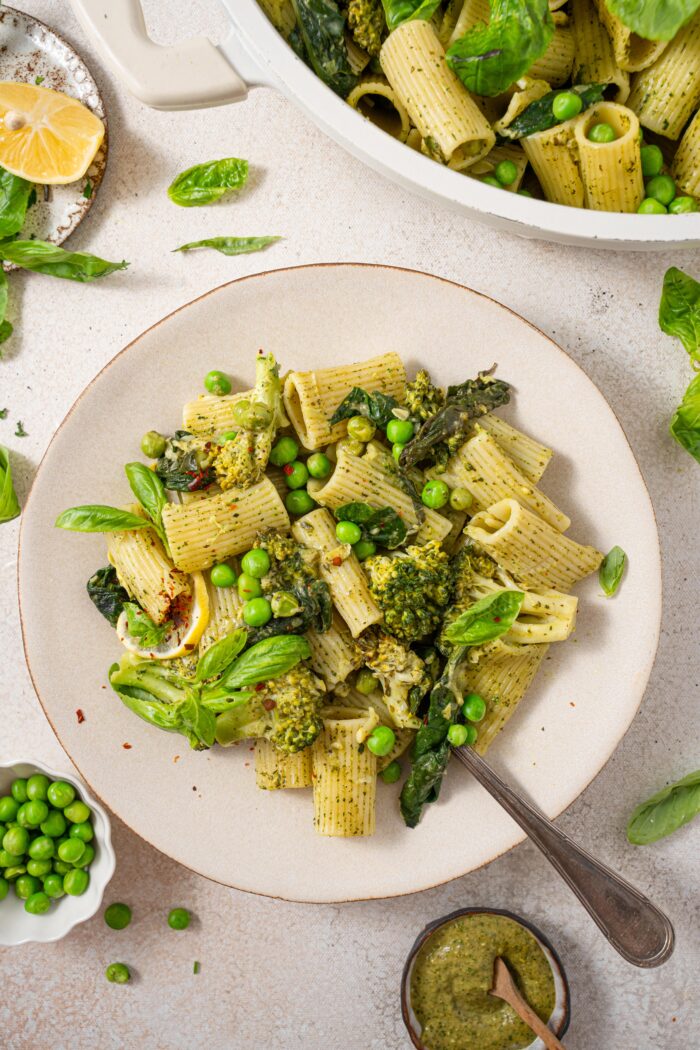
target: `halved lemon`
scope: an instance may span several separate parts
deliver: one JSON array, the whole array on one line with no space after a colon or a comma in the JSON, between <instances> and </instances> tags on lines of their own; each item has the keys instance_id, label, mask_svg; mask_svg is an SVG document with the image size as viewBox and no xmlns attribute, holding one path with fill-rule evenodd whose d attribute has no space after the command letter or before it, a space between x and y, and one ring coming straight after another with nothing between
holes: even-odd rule
<instances>
[{"instance_id":1,"label":"halved lemon","mask_svg":"<svg viewBox=\"0 0 700 1050\"><path fill-rule=\"evenodd\" d=\"M196 647L209 621L209 599L205 579L200 572L191 573L192 589L192 597L190 602L173 617L172 625L161 643L154 647L148 648L143 647L141 641L129 635L126 611L122 612L117 622L116 629L119 640L126 649L145 659L164 660L190 655Z\"/></svg>"},{"instance_id":2,"label":"halved lemon","mask_svg":"<svg viewBox=\"0 0 700 1050\"><path fill-rule=\"evenodd\" d=\"M11 82L0 82L0 165L10 172L31 182L46 185L57 185L73 182L85 175L104 138L105 128L103 122L81 103L65 94L35 85Z\"/></svg>"}]
</instances>

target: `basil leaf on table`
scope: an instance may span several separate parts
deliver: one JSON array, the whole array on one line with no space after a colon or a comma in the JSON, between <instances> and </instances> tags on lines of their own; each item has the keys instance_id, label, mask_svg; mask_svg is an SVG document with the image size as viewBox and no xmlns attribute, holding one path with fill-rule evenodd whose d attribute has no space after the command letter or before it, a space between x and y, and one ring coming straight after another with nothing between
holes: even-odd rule
<instances>
[{"instance_id":1,"label":"basil leaf on table","mask_svg":"<svg viewBox=\"0 0 700 1050\"><path fill-rule=\"evenodd\" d=\"M491 0L491 11L489 24L480 23L454 42L447 52L447 62L469 91L482 96L494 96L503 92L518 79L546 52L554 33L554 25L547 0Z\"/></svg>"},{"instance_id":2,"label":"basil leaf on table","mask_svg":"<svg viewBox=\"0 0 700 1050\"><path fill-rule=\"evenodd\" d=\"M382 0L382 5L384 9L387 25L391 32L405 22L413 20L421 20L430 21L437 10L440 6L441 0Z\"/></svg>"},{"instance_id":3,"label":"basil leaf on table","mask_svg":"<svg viewBox=\"0 0 700 1050\"><path fill-rule=\"evenodd\" d=\"M124 531L152 527L152 523L148 520L127 511L103 505L85 505L68 509L60 514L56 520L55 526L68 530L84 532L96 532L101 533L115 531Z\"/></svg>"},{"instance_id":4,"label":"basil leaf on table","mask_svg":"<svg viewBox=\"0 0 700 1050\"><path fill-rule=\"evenodd\" d=\"M59 278L86 283L108 275L116 271L126 269L129 265L126 261L110 262L86 252L69 252L55 245L38 240L15 240L0 242L0 258L27 270Z\"/></svg>"},{"instance_id":5,"label":"basil leaf on table","mask_svg":"<svg viewBox=\"0 0 700 1050\"><path fill-rule=\"evenodd\" d=\"M167 193L172 202L184 207L200 206L215 203L227 193L242 188L247 181L249 172L248 160L230 157L195 165L178 174L169 187Z\"/></svg>"},{"instance_id":6,"label":"basil leaf on table","mask_svg":"<svg viewBox=\"0 0 700 1050\"><path fill-rule=\"evenodd\" d=\"M683 400L676 410L670 424L670 431L675 440L700 463L700 374L692 380L685 393Z\"/></svg>"},{"instance_id":7,"label":"basil leaf on table","mask_svg":"<svg viewBox=\"0 0 700 1050\"><path fill-rule=\"evenodd\" d=\"M0 444L0 524L12 520L20 514L20 508L13 485L12 474L8 450Z\"/></svg>"},{"instance_id":8,"label":"basil leaf on table","mask_svg":"<svg viewBox=\"0 0 700 1050\"><path fill-rule=\"evenodd\" d=\"M24 223L29 201L33 188L32 183L7 171L0 167L0 238L11 237L20 231Z\"/></svg>"},{"instance_id":9,"label":"basil leaf on table","mask_svg":"<svg viewBox=\"0 0 700 1050\"><path fill-rule=\"evenodd\" d=\"M477 646L497 638L504 634L511 628L518 616L525 596L521 591L504 589L478 600L453 621L445 630L445 636L448 641L464 646Z\"/></svg>"},{"instance_id":10,"label":"basil leaf on table","mask_svg":"<svg viewBox=\"0 0 700 1050\"><path fill-rule=\"evenodd\" d=\"M609 10L621 20L626 27L645 39L671 41L683 24L689 20L700 7L700 0L605 0Z\"/></svg>"},{"instance_id":11,"label":"basil leaf on table","mask_svg":"<svg viewBox=\"0 0 700 1050\"><path fill-rule=\"evenodd\" d=\"M618 546L614 546L605 557L599 568L599 582L606 596L611 597L616 593L622 579L627 558L625 552Z\"/></svg>"},{"instance_id":12,"label":"basil leaf on table","mask_svg":"<svg viewBox=\"0 0 700 1050\"><path fill-rule=\"evenodd\" d=\"M391 507L373 508L363 502L351 502L337 508L334 512L337 521L353 521L361 530L363 540L374 542L389 549L397 548L405 539L407 534L407 527L405 523L395 510Z\"/></svg>"},{"instance_id":13,"label":"basil leaf on table","mask_svg":"<svg viewBox=\"0 0 700 1050\"><path fill-rule=\"evenodd\" d=\"M679 338L694 363L700 365L700 282L676 267L671 267L665 273L659 309L659 325L664 333Z\"/></svg>"},{"instance_id":14,"label":"basil leaf on table","mask_svg":"<svg viewBox=\"0 0 700 1050\"><path fill-rule=\"evenodd\" d=\"M230 665L245 646L247 639L247 631L242 627L230 633L209 647L199 660L196 668L195 681L200 682L221 675Z\"/></svg>"},{"instance_id":15,"label":"basil leaf on table","mask_svg":"<svg viewBox=\"0 0 700 1050\"><path fill-rule=\"evenodd\" d=\"M554 115L552 104L561 91L551 91L531 103L517 116L509 126L500 132L501 138L520 139L541 131L547 130L563 122ZM567 89L581 97L583 111L604 100L605 84L592 84L590 85L575 85Z\"/></svg>"},{"instance_id":16,"label":"basil leaf on table","mask_svg":"<svg viewBox=\"0 0 700 1050\"><path fill-rule=\"evenodd\" d=\"M345 99L359 81L350 64L345 37L345 20L335 0L291 0L304 46L307 61L318 77L337 94Z\"/></svg>"},{"instance_id":17,"label":"basil leaf on table","mask_svg":"<svg viewBox=\"0 0 700 1050\"><path fill-rule=\"evenodd\" d=\"M124 607L127 617L128 632L134 638L139 640L142 646L147 648L159 645L163 640L171 624L157 625L135 602L125 602Z\"/></svg>"},{"instance_id":18,"label":"basil leaf on table","mask_svg":"<svg viewBox=\"0 0 700 1050\"><path fill-rule=\"evenodd\" d=\"M113 566L107 566L94 573L87 583L87 591L91 600L101 614L115 627L126 603L130 601L129 594L119 581L116 570Z\"/></svg>"},{"instance_id":19,"label":"basil leaf on table","mask_svg":"<svg viewBox=\"0 0 700 1050\"><path fill-rule=\"evenodd\" d=\"M628 824L627 831L628 840L635 845L647 845L669 835L687 823L700 813L700 770L696 770L677 782L666 787L638 806L633 813Z\"/></svg>"},{"instance_id":20,"label":"basil leaf on table","mask_svg":"<svg viewBox=\"0 0 700 1050\"><path fill-rule=\"evenodd\" d=\"M0 345L12 335L13 327L11 323L5 319L8 302L8 285L7 276L0 265ZM0 351L0 357L3 355Z\"/></svg>"},{"instance_id":21,"label":"basil leaf on table","mask_svg":"<svg viewBox=\"0 0 700 1050\"><path fill-rule=\"evenodd\" d=\"M264 249L282 238L278 236L238 237L219 236L186 243L173 251L180 252L203 248L210 248L228 256L232 256L256 252Z\"/></svg>"},{"instance_id":22,"label":"basil leaf on table","mask_svg":"<svg viewBox=\"0 0 700 1050\"><path fill-rule=\"evenodd\" d=\"M292 635L269 637L257 643L243 653L223 676L220 683L223 688L230 689L256 684L275 678L291 669L301 660L309 658L311 652L308 641L303 637Z\"/></svg>"},{"instance_id":23,"label":"basil leaf on table","mask_svg":"<svg viewBox=\"0 0 700 1050\"><path fill-rule=\"evenodd\" d=\"M378 427L385 428L392 419L396 418L393 410L400 407L398 401L390 395L378 391L370 393L359 387L354 387L342 401L329 420L331 426L335 425L345 419L360 415L368 419Z\"/></svg>"}]
</instances>

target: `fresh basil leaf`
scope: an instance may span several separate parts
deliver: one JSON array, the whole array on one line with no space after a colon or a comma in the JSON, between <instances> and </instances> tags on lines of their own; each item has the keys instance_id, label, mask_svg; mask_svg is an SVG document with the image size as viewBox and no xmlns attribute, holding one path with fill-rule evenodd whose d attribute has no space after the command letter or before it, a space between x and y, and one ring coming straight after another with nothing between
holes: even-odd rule
<instances>
[{"instance_id":1,"label":"fresh basil leaf","mask_svg":"<svg viewBox=\"0 0 700 1050\"><path fill-rule=\"evenodd\" d=\"M627 558L625 552L618 546L614 546L605 557L599 568L599 582L606 596L610 597L615 594L621 582Z\"/></svg>"},{"instance_id":2,"label":"fresh basil leaf","mask_svg":"<svg viewBox=\"0 0 700 1050\"><path fill-rule=\"evenodd\" d=\"M244 704L252 698L254 693L250 691L236 691L234 692L227 692L225 696L210 698L205 692L202 697L202 705L215 714L220 714L238 707Z\"/></svg>"},{"instance_id":3,"label":"fresh basil leaf","mask_svg":"<svg viewBox=\"0 0 700 1050\"><path fill-rule=\"evenodd\" d=\"M649 40L671 40L682 26L687 22L700 7L700 0L605 0L609 10L621 20L624 25L638 35Z\"/></svg>"},{"instance_id":4,"label":"fresh basil leaf","mask_svg":"<svg viewBox=\"0 0 700 1050\"><path fill-rule=\"evenodd\" d=\"M307 61L319 78L337 94L345 99L359 81L350 64L345 37L345 20L335 0L291 0L303 42Z\"/></svg>"},{"instance_id":5,"label":"fresh basil leaf","mask_svg":"<svg viewBox=\"0 0 700 1050\"><path fill-rule=\"evenodd\" d=\"M194 165L177 176L168 188L168 195L173 202L183 207L200 206L214 203L227 193L242 188L247 181L249 172L248 160L230 157Z\"/></svg>"},{"instance_id":6,"label":"fresh basil leaf","mask_svg":"<svg viewBox=\"0 0 700 1050\"><path fill-rule=\"evenodd\" d=\"M196 750L202 750L210 747L215 743L216 723L216 715L204 705L196 694L192 692L177 706L182 728L181 731L186 735L192 748Z\"/></svg>"},{"instance_id":7,"label":"fresh basil leaf","mask_svg":"<svg viewBox=\"0 0 700 1050\"><path fill-rule=\"evenodd\" d=\"M69 252L52 244L38 240L16 240L0 242L0 258L24 269L59 278L85 283L127 268L129 264L125 261L117 263L109 262L91 254L83 252Z\"/></svg>"},{"instance_id":8,"label":"fresh basil leaf","mask_svg":"<svg viewBox=\"0 0 700 1050\"><path fill-rule=\"evenodd\" d=\"M388 29L392 31L405 22L413 20L421 20L430 21L441 4L441 0L382 0Z\"/></svg>"},{"instance_id":9,"label":"fresh basil leaf","mask_svg":"<svg viewBox=\"0 0 700 1050\"><path fill-rule=\"evenodd\" d=\"M159 626L135 602L125 602L124 607L127 617L128 632L134 638L139 640L142 646L148 648L157 646L162 642L171 626L170 622Z\"/></svg>"},{"instance_id":10,"label":"fresh basil leaf","mask_svg":"<svg viewBox=\"0 0 700 1050\"><path fill-rule=\"evenodd\" d=\"M131 462L124 467L131 488L136 498L148 515L159 533L162 534L162 511L168 502L163 483L158 475L140 462Z\"/></svg>"},{"instance_id":11,"label":"fresh basil leaf","mask_svg":"<svg viewBox=\"0 0 700 1050\"><path fill-rule=\"evenodd\" d=\"M405 523L395 510L389 506L375 509L362 502L352 502L337 508L334 512L337 521L350 521L359 526L362 532L362 539L373 542L389 549L393 549L397 547L406 539L407 527Z\"/></svg>"},{"instance_id":12,"label":"fresh basil leaf","mask_svg":"<svg viewBox=\"0 0 700 1050\"><path fill-rule=\"evenodd\" d=\"M508 127L500 132L502 138L517 140L551 128L563 122L554 115L552 108L553 101L562 91L552 91L534 101L519 114ZM590 85L575 85L568 89L581 97L583 111L604 100L605 84L592 84Z\"/></svg>"},{"instance_id":13,"label":"fresh basil leaf","mask_svg":"<svg viewBox=\"0 0 700 1050\"><path fill-rule=\"evenodd\" d=\"M670 424L670 431L675 440L700 463L700 374L692 380L685 393L683 400L676 410Z\"/></svg>"},{"instance_id":14,"label":"fresh basil leaf","mask_svg":"<svg viewBox=\"0 0 700 1050\"><path fill-rule=\"evenodd\" d=\"M98 532L125 531L143 528L151 527L151 522L130 512L107 506L99 505L86 505L68 509L60 514L56 520L55 526L68 530L84 532Z\"/></svg>"},{"instance_id":15,"label":"fresh basil leaf","mask_svg":"<svg viewBox=\"0 0 700 1050\"><path fill-rule=\"evenodd\" d=\"M257 643L243 653L221 679L221 685L228 690L271 680L288 671L300 661L310 656L309 642L303 637L292 635L284 635L265 639Z\"/></svg>"},{"instance_id":16,"label":"fresh basil leaf","mask_svg":"<svg viewBox=\"0 0 700 1050\"><path fill-rule=\"evenodd\" d=\"M627 836L630 843L637 845L647 845L667 836L687 823L700 813L700 770L689 774L679 781L664 788L636 808L631 817L627 829Z\"/></svg>"},{"instance_id":17,"label":"fresh basil leaf","mask_svg":"<svg viewBox=\"0 0 700 1050\"><path fill-rule=\"evenodd\" d=\"M129 594L119 581L116 570L112 565L99 570L88 580L87 591L91 600L101 614L115 627L126 603L130 601Z\"/></svg>"},{"instance_id":18,"label":"fresh basil leaf","mask_svg":"<svg viewBox=\"0 0 700 1050\"><path fill-rule=\"evenodd\" d=\"M278 236L238 237L220 236L186 243L173 251L180 252L203 248L211 248L225 255L230 256L256 252L264 249L271 244L282 238Z\"/></svg>"},{"instance_id":19,"label":"fresh basil leaf","mask_svg":"<svg viewBox=\"0 0 700 1050\"><path fill-rule=\"evenodd\" d=\"M665 273L659 309L659 324L663 332L680 339L694 364L700 364L700 282L676 267L671 267Z\"/></svg>"},{"instance_id":20,"label":"fresh basil leaf","mask_svg":"<svg viewBox=\"0 0 700 1050\"><path fill-rule=\"evenodd\" d=\"M5 319L8 303L8 285L7 276L0 265L0 345L12 335L13 327L11 323ZM2 352L0 352L0 357L2 357Z\"/></svg>"},{"instance_id":21,"label":"fresh basil leaf","mask_svg":"<svg viewBox=\"0 0 700 1050\"><path fill-rule=\"evenodd\" d=\"M5 238L13 236L20 231L23 226L33 187L32 183L7 171L0 167L0 238Z\"/></svg>"},{"instance_id":22,"label":"fresh basil leaf","mask_svg":"<svg viewBox=\"0 0 700 1050\"><path fill-rule=\"evenodd\" d=\"M393 410L399 407L398 401L390 395L385 394L379 391L369 393L361 388L355 386L343 400L330 418L330 426L335 425L345 419L349 419L356 415L360 415L370 420L378 427L384 428L392 419L396 418Z\"/></svg>"},{"instance_id":23,"label":"fresh basil leaf","mask_svg":"<svg viewBox=\"0 0 700 1050\"><path fill-rule=\"evenodd\" d=\"M476 646L497 638L506 633L517 619L524 597L524 593L513 590L501 590L477 601L451 623L445 630L445 636L448 641L465 646Z\"/></svg>"},{"instance_id":24,"label":"fresh basil leaf","mask_svg":"<svg viewBox=\"0 0 700 1050\"><path fill-rule=\"evenodd\" d=\"M20 514L20 508L13 485L12 474L8 450L0 444L0 524L12 520Z\"/></svg>"},{"instance_id":25,"label":"fresh basil leaf","mask_svg":"<svg viewBox=\"0 0 700 1050\"><path fill-rule=\"evenodd\" d=\"M208 648L198 661L195 676L195 680L199 682L221 675L230 665L245 646L247 639L247 632L245 628L238 628L221 639Z\"/></svg>"},{"instance_id":26,"label":"fresh basil leaf","mask_svg":"<svg viewBox=\"0 0 700 1050\"><path fill-rule=\"evenodd\" d=\"M491 0L491 12L489 24L478 23L447 50L447 62L466 87L475 94L483 96L494 96L503 92L515 81L525 74L535 61L546 52L554 32L554 25L547 0Z\"/></svg>"}]
</instances>

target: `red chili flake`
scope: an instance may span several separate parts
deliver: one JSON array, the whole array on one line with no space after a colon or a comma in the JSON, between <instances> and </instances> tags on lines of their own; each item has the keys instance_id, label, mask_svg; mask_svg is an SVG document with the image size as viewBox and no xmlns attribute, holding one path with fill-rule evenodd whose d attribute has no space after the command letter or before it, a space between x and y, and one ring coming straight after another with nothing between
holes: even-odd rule
<instances>
[{"instance_id":1,"label":"red chili flake","mask_svg":"<svg viewBox=\"0 0 700 1050\"><path fill-rule=\"evenodd\" d=\"M501 617L496 616L493 618L493 622L496 623L500 623L501 621Z\"/></svg>"},{"instance_id":2,"label":"red chili flake","mask_svg":"<svg viewBox=\"0 0 700 1050\"><path fill-rule=\"evenodd\" d=\"M77 720L78 724L82 724L85 720L85 716L82 709L78 708L75 713L76 713Z\"/></svg>"},{"instance_id":3,"label":"red chili flake","mask_svg":"<svg viewBox=\"0 0 700 1050\"><path fill-rule=\"evenodd\" d=\"M332 564L335 566L341 566L343 561L343 559L339 556L335 556L332 560Z\"/></svg>"},{"instance_id":4,"label":"red chili flake","mask_svg":"<svg viewBox=\"0 0 700 1050\"><path fill-rule=\"evenodd\" d=\"M188 650L192 650L197 647L195 643L185 643L184 648Z\"/></svg>"},{"instance_id":5,"label":"red chili flake","mask_svg":"<svg viewBox=\"0 0 700 1050\"><path fill-rule=\"evenodd\" d=\"M128 750L132 748L132 744L126 742L122 744L123 749L124 749Z\"/></svg>"},{"instance_id":6,"label":"red chili flake","mask_svg":"<svg viewBox=\"0 0 700 1050\"><path fill-rule=\"evenodd\" d=\"M179 755L175 755L173 758L173 762L175 763L179 760L181 756Z\"/></svg>"},{"instance_id":7,"label":"red chili flake","mask_svg":"<svg viewBox=\"0 0 700 1050\"><path fill-rule=\"evenodd\" d=\"M293 468L291 464L288 464L283 467L283 473L284 473L289 476L293 474Z\"/></svg>"},{"instance_id":8,"label":"red chili flake","mask_svg":"<svg viewBox=\"0 0 700 1050\"><path fill-rule=\"evenodd\" d=\"M265 689L265 684L263 683L258 683L254 686L256 691L261 691Z\"/></svg>"},{"instance_id":9,"label":"red chili flake","mask_svg":"<svg viewBox=\"0 0 700 1050\"><path fill-rule=\"evenodd\" d=\"M574 708L576 707L576 704L573 702L569 702L571 707Z\"/></svg>"},{"instance_id":10,"label":"red chili flake","mask_svg":"<svg viewBox=\"0 0 700 1050\"><path fill-rule=\"evenodd\" d=\"M268 698L262 702L262 706L268 711L273 710L277 705L275 700Z\"/></svg>"}]
</instances>

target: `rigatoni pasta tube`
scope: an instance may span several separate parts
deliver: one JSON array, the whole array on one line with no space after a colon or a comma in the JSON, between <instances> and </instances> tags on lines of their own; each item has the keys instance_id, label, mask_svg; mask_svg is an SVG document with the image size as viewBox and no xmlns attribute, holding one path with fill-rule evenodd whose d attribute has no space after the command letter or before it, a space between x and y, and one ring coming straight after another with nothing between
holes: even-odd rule
<instances>
[{"instance_id":1,"label":"rigatoni pasta tube","mask_svg":"<svg viewBox=\"0 0 700 1050\"><path fill-rule=\"evenodd\" d=\"M486 701L486 715L477 727L478 735L474 747L478 754L484 754L512 715L528 689L549 647L545 644L514 646L500 641L488 649L474 666L466 663L463 678L464 692L475 692Z\"/></svg>"},{"instance_id":2,"label":"rigatoni pasta tube","mask_svg":"<svg viewBox=\"0 0 700 1050\"><path fill-rule=\"evenodd\" d=\"M255 770L257 787L266 790L305 788L312 786L312 756L310 747L298 752L289 754L276 750L268 740L262 738L255 741Z\"/></svg>"},{"instance_id":3,"label":"rigatoni pasta tube","mask_svg":"<svg viewBox=\"0 0 700 1050\"><path fill-rule=\"evenodd\" d=\"M576 207L584 207L584 188L580 173L578 155L575 138L576 121L581 118L575 118L547 130L522 138L522 145L539 181L545 196L551 202Z\"/></svg>"},{"instance_id":4,"label":"rigatoni pasta tube","mask_svg":"<svg viewBox=\"0 0 700 1050\"><path fill-rule=\"evenodd\" d=\"M448 41L448 46L459 39L480 22L488 24L490 17L490 0L464 0L463 4Z\"/></svg>"},{"instance_id":5,"label":"rigatoni pasta tube","mask_svg":"<svg viewBox=\"0 0 700 1050\"><path fill-rule=\"evenodd\" d=\"M504 637L504 641L517 644L541 644L567 640L575 629L578 600L575 596L552 590L544 590L538 591L525 591L521 607L517 619ZM505 581L498 572L494 578L475 576L468 590L469 597L476 601L503 589ZM510 580L510 588L514 586Z\"/></svg>"},{"instance_id":6,"label":"rigatoni pasta tube","mask_svg":"<svg viewBox=\"0 0 700 1050\"><path fill-rule=\"evenodd\" d=\"M200 640L199 647L200 657L213 644L230 633L242 624L241 612L243 603L235 587L216 587L208 579L207 586L209 601L209 620Z\"/></svg>"},{"instance_id":7,"label":"rigatoni pasta tube","mask_svg":"<svg viewBox=\"0 0 700 1050\"><path fill-rule=\"evenodd\" d=\"M296 25L296 17L293 5L291 0L258 0L260 6L268 18L284 38L287 39Z\"/></svg>"},{"instance_id":8,"label":"rigatoni pasta tube","mask_svg":"<svg viewBox=\"0 0 700 1050\"><path fill-rule=\"evenodd\" d=\"M700 111L698 111L685 133L680 143L673 162L672 172L678 184L684 193L696 197L700 197Z\"/></svg>"},{"instance_id":9,"label":"rigatoni pasta tube","mask_svg":"<svg viewBox=\"0 0 700 1050\"><path fill-rule=\"evenodd\" d=\"M527 72L529 77L545 80L554 88L562 86L570 80L574 59L574 40L572 31L566 24L566 17L558 14L554 18L561 20L555 26L554 34L546 51L541 57L534 62Z\"/></svg>"},{"instance_id":10,"label":"rigatoni pasta tube","mask_svg":"<svg viewBox=\"0 0 700 1050\"><path fill-rule=\"evenodd\" d=\"M297 520L292 527L292 533L297 542L321 552L320 573L330 589L335 607L355 638L370 625L377 623L384 617L373 599L364 572L356 556L337 540L334 519L327 509L320 508Z\"/></svg>"},{"instance_id":11,"label":"rigatoni pasta tube","mask_svg":"<svg viewBox=\"0 0 700 1050\"><path fill-rule=\"evenodd\" d=\"M627 103L637 114L642 125L668 138L677 139L691 116L700 104L700 11L680 29L659 60L651 67L633 78L631 92Z\"/></svg>"},{"instance_id":12,"label":"rigatoni pasta tube","mask_svg":"<svg viewBox=\"0 0 700 1050\"><path fill-rule=\"evenodd\" d=\"M635 213L644 196L644 184L641 161L639 127L639 121L633 111L616 103L604 102L592 107L583 114L576 125L576 136L581 174L584 186L586 207L592 210ZM592 127L600 123L606 123L614 129L617 137L611 142L592 142L588 136Z\"/></svg>"},{"instance_id":13,"label":"rigatoni pasta tube","mask_svg":"<svg viewBox=\"0 0 700 1050\"><path fill-rule=\"evenodd\" d=\"M185 505L167 504L162 512L163 524L175 565L186 572L207 568L215 563L247 551L261 528L286 528L290 524L287 512L273 484L265 478L248 489L230 489L217 495Z\"/></svg>"},{"instance_id":14,"label":"rigatoni pasta tube","mask_svg":"<svg viewBox=\"0 0 700 1050\"><path fill-rule=\"evenodd\" d=\"M593 547L581 545L569 539L513 499L505 499L474 516L466 527L466 533L519 583L527 588L550 588L566 591L576 582L597 569L604 555Z\"/></svg>"},{"instance_id":15,"label":"rigatoni pasta tube","mask_svg":"<svg viewBox=\"0 0 700 1050\"><path fill-rule=\"evenodd\" d=\"M353 387L360 387L369 392L380 391L397 399L402 396L406 382L405 366L398 354L390 352L367 360L337 367L304 372L292 371L287 376L284 385L284 402L287 413L304 446L309 450L317 449L334 442L344 435L346 428L345 422L331 427L329 421L334 412Z\"/></svg>"},{"instance_id":16,"label":"rigatoni pasta tube","mask_svg":"<svg viewBox=\"0 0 700 1050\"><path fill-rule=\"evenodd\" d=\"M368 712L349 708L329 708L323 715L323 731L312 746L314 825L317 832L327 836L349 837L373 835L375 829L375 813L377 760L366 745L358 743L357 734L361 732L367 720Z\"/></svg>"},{"instance_id":17,"label":"rigatoni pasta tube","mask_svg":"<svg viewBox=\"0 0 700 1050\"><path fill-rule=\"evenodd\" d=\"M346 99L347 103L369 120L400 141L406 141L411 128L410 117L385 77L373 75L363 77Z\"/></svg>"},{"instance_id":18,"label":"rigatoni pasta tube","mask_svg":"<svg viewBox=\"0 0 700 1050\"><path fill-rule=\"evenodd\" d=\"M424 144L433 157L458 170L463 170L488 153L495 143L495 133L459 79L447 64L444 49L432 24L421 20L406 21L392 32L383 44L380 59L383 71L423 138Z\"/></svg>"},{"instance_id":19,"label":"rigatoni pasta tube","mask_svg":"<svg viewBox=\"0 0 700 1050\"><path fill-rule=\"evenodd\" d=\"M552 449L532 438L505 421L499 416L490 413L479 418L478 425L494 437L500 446L527 479L535 485L540 480L553 454Z\"/></svg>"},{"instance_id":20,"label":"rigatoni pasta tube","mask_svg":"<svg viewBox=\"0 0 700 1050\"><path fill-rule=\"evenodd\" d=\"M574 41L573 83L578 84L594 84L615 85L614 102L623 103L627 100L630 90L630 82L629 73L617 66L610 37L599 16L593 0L572 0L572 29Z\"/></svg>"},{"instance_id":21,"label":"rigatoni pasta tube","mask_svg":"<svg viewBox=\"0 0 700 1050\"><path fill-rule=\"evenodd\" d=\"M170 618L172 609L180 597L190 594L191 588L189 578L174 566L167 556L160 540L153 529L146 528L129 531L107 533L107 548L109 561L115 569L120 582L130 595L156 624L163 624ZM139 506L135 505L128 508L131 513L144 516Z\"/></svg>"},{"instance_id":22,"label":"rigatoni pasta tube","mask_svg":"<svg viewBox=\"0 0 700 1050\"><path fill-rule=\"evenodd\" d=\"M599 16L606 28L610 37L616 62L621 69L631 72L640 71L652 65L659 57L667 46L666 41L656 41L648 40L631 31L616 15L611 12L605 0L595 0Z\"/></svg>"},{"instance_id":23,"label":"rigatoni pasta tube","mask_svg":"<svg viewBox=\"0 0 700 1050\"><path fill-rule=\"evenodd\" d=\"M510 161L515 165L517 174L514 180L503 188L508 191L515 192L519 189L528 164L528 160L521 146L516 143L506 143L496 146L481 160L469 170L469 175L480 176L493 173L498 164L504 161Z\"/></svg>"},{"instance_id":24,"label":"rigatoni pasta tube","mask_svg":"<svg viewBox=\"0 0 700 1050\"><path fill-rule=\"evenodd\" d=\"M352 672L362 665L363 657L354 642L348 628L338 613L334 612L333 621L329 630L325 632L309 630L306 635L311 651L310 664L315 673L322 678L328 690L332 690L338 683L346 681Z\"/></svg>"},{"instance_id":25,"label":"rigatoni pasta tube","mask_svg":"<svg viewBox=\"0 0 700 1050\"><path fill-rule=\"evenodd\" d=\"M233 408L237 403L252 396L252 390L220 396L205 394L183 405L183 428L191 433L204 436L221 433L234 427Z\"/></svg>"}]
</instances>

